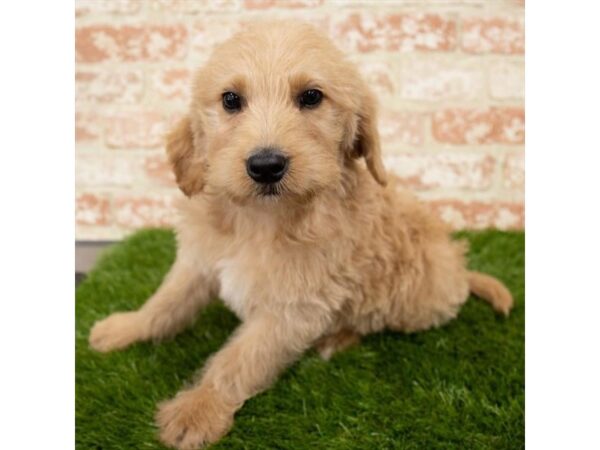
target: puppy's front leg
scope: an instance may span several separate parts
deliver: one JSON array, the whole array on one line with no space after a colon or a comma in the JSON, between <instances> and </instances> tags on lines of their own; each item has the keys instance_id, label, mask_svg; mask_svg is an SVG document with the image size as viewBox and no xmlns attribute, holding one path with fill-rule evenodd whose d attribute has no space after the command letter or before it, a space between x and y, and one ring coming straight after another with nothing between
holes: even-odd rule
<instances>
[{"instance_id":1,"label":"puppy's front leg","mask_svg":"<svg viewBox=\"0 0 600 450\"><path fill-rule=\"evenodd\" d=\"M177 259L158 290L138 311L115 313L95 324L91 331L89 341L91 347L98 351L105 352L126 347L135 342L163 338L175 334L183 329L192 322L199 309L207 304L211 297L211 280L198 268L198 264L184 254L178 253Z\"/></svg>"},{"instance_id":2,"label":"puppy's front leg","mask_svg":"<svg viewBox=\"0 0 600 450\"><path fill-rule=\"evenodd\" d=\"M269 386L282 369L302 354L323 332L327 324L322 310L306 316L312 320L303 319L301 315L294 312L283 315L263 314L258 317L251 318L239 328L228 344L208 362L201 381L191 389L180 392L175 398L160 405L157 415L157 422L160 429L160 438L165 444L181 449L194 449L216 441L229 431L232 424L235 411L241 407L244 401Z\"/></svg>"}]
</instances>

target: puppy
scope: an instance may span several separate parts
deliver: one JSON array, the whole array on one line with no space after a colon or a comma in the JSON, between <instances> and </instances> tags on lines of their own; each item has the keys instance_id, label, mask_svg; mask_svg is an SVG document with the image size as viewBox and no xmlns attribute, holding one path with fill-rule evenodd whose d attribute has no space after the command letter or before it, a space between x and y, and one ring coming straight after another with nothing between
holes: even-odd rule
<instances>
[{"instance_id":1,"label":"puppy","mask_svg":"<svg viewBox=\"0 0 600 450\"><path fill-rule=\"evenodd\" d=\"M192 323L196 314L216 295L243 321L228 343L207 362L199 382L158 407L156 418L163 443L181 449L194 449L216 441L230 430L235 412L251 397L268 387L282 370L313 346L326 359L359 340L361 336L387 329L410 333L442 325L455 317L471 291L486 300L498 311L507 315L512 305L511 293L494 277L466 270L464 244L452 241L446 226L384 171L377 127L375 98L354 67L329 40L307 24L275 23L251 26L217 48L195 78L190 111L168 136L167 149L181 192L177 259L159 289L138 311L114 314L92 327L90 345L101 352L121 349L137 341L156 340L174 335Z\"/></svg>"}]
</instances>

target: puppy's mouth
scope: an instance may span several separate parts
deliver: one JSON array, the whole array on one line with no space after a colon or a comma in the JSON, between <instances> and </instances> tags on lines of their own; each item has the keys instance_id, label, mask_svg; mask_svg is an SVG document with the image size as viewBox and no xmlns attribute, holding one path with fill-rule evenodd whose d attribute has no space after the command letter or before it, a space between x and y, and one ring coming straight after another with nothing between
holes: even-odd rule
<instances>
[{"instance_id":1,"label":"puppy's mouth","mask_svg":"<svg viewBox=\"0 0 600 450\"><path fill-rule=\"evenodd\" d=\"M282 195L284 190L281 183L277 182L278 183L272 183L260 185L256 186L256 192L257 196L262 197L278 197Z\"/></svg>"}]
</instances>

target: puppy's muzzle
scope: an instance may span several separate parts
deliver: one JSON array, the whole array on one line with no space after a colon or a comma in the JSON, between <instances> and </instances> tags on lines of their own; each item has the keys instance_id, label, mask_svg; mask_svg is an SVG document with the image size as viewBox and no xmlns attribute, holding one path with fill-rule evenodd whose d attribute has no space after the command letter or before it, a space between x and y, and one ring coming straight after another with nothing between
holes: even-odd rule
<instances>
[{"instance_id":1,"label":"puppy's muzzle","mask_svg":"<svg viewBox=\"0 0 600 450\"><path fill-rule=\"evenodd\" d=\"M249 157L246 163L247 174L255 181L262 184L270 184L275 183L281 180L287 171L289 163L289 159L278 150L270 148L266 148L260 150Z\"/></svg>"}]
</instances>

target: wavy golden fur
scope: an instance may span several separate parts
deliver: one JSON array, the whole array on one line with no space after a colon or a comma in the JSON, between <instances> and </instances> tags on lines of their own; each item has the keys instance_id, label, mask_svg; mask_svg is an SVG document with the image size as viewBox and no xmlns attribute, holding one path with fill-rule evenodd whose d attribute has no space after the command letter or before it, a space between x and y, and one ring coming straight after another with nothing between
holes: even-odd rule
<instances>
[{"instance_id":1,"label":"wavy golden fur","mask_svg":"<svg viewBox=\"0 0 600 450\"><path fill-rule=\"evenodd\" d=\"M206 65L196 74L190 111L168 136L167 151L181 189L177 260L160 288L139 311L114 314L94 326L89 343L99 351L115 350L143 340L155 340L173 335L191 324L196 314L216 295L241 318L242 324L226 345L207 362L199 382L158 407L157 419L162 442L180 449L193 449L217 440L231 428L235 411L249 398L269 386L281 370L314 345L324 358L358 341L362 335L388 329L412 333L441 325L455 317L471 291L487 300L498 311L507 315L512 305L511 293L495 278L466 270L464 244L452 241L445 225L386 173L382 162L374 96L355 68L330 41L308 25L274 23L250 27L217 48ZM289 159L289 169L272 195L264 195L247 173L246 162L253 151L266 147L278 147ZM297 98L306 89L320 89L325 97L317 108L299 108ZM244 99L241 111L232 114L223 109L222 94L231 90Z\"/></svg>"}]
</instances>

